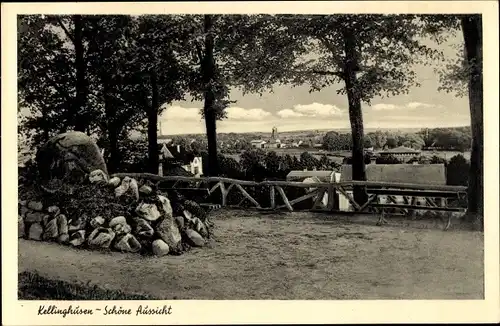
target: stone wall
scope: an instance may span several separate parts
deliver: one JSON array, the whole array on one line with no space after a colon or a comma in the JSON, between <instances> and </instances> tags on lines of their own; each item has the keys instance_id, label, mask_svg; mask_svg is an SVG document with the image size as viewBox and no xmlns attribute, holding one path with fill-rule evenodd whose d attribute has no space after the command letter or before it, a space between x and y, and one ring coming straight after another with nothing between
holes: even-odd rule
<instances>
[{"instance_id":1,"label":"stone wall","mask_svg":"<svg viewBox=\"0 0 500 326\"><path fill-rule=\"evenodd\" d=\"M19 237L37 241L50 241L74 247L98 250L108 250L158 255L181 254L193 246L198 247L204 246L211 237L212 223L208 220L206 212L196 203L182 198L181 194L169 194L160 191L146 181L138 181L129 177L108 179L107 174L101 170L95 170L87 175L87 179L83 183L67 187L63 191L46 187L34 187L30 193L20 194L18 224Z\"/></svg>"}]
</instances>

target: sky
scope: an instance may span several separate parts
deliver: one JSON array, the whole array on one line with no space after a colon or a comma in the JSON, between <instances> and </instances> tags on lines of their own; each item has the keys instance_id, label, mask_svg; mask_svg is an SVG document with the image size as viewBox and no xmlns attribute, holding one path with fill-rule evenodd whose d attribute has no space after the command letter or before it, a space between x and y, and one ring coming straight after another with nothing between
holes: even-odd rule
<instances>
[{"instance_id":1,"label":"sky","mask_svg":"<svg viewBox=\"0 0 500 326\"><path fill-rule=\"evenodd\" d=\"M272 93L243 95L239 90L231 90L231 100L237 101L227 111L227 119L217 122L217 132L271 132L272 127L276 126L281 131L346 128L350 127L347 109L347 96L339 95L335 91L342 85L333 85L318 92L310 93L308 85L299 87L281 86L275 87ZM420 87L411 88L409 94L385 98L373 98L371 105L362 104L365 128L380 128L385 129L464 126L471 124L467 97L459 98L454 95L438 91L439 82L432 66L415 66ZM204 123L199 114L203 102L180 101L169 105L160 117L162 134L169 135L205 132ZM452 47L463 42L460 33L456 36L450 36L446 43L439 46L448 58L456 56L456 48Z\"/></svg>"}]
</instances>

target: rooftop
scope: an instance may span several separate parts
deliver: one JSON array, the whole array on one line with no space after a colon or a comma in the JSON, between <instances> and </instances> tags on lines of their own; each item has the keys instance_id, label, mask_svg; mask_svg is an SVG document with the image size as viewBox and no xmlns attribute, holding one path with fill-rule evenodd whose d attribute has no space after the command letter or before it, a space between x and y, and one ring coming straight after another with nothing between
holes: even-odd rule
<instances>
[{"instance_id":1,"label":"rooftop","mask_svg":"<svg viewBox=\"0 0 500 326\"><path fill-rule=\"evenodd\" d=\"M335 171L329 170L304 171L298 170L293 170L287 175L286 179L290 181L295 180L300 180L305 178L314 177L318 178L320 181L325 182L330 182L331 179L334 172Z\"/></svg>"}]
</instances>

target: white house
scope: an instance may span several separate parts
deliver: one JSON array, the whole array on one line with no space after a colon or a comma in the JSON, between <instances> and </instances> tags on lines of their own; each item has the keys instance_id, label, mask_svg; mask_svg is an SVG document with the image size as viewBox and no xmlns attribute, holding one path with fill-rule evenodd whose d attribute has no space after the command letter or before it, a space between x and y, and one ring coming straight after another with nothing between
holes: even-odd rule
<instances>
[{"instance_id":1,"label":"white house","mask_svg":"<svg viewBox=\"0 0 500 326\"><path fill-rule=\"evenodd\" d=\"M195 177L201 177L199 176L203 175L202 158L200 157L194 157L194 159L188 164L183 165L182 167L187 171L195 175Z\"/></svg>"},{"instance_id":2,"label":"white house","mask_svg":"<svg viewBox=\"0 0 500 326\"><path fill-rule=\"evenodd\" d=\"M265 148L266 142L262 140L253 140L250 142L252 147L254 148L258 148L262 149Z\"/></svg>"}]
</instances>

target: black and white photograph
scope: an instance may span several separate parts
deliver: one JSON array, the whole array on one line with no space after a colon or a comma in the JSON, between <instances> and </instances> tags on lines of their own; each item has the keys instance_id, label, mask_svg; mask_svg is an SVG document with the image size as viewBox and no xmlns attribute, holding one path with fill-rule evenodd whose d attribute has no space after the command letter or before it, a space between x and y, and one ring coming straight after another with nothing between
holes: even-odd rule
<instances>
[{"instance_id":1,"label":"black and white photograph","mask_svg":"<svg viewBox=\"0 0 500 326\"><path fill-rule=\"evenodd\" d=\"M487 133L486 87L498 97L498 89L485 83L485 21L483 13L463 12L436 13L322 12L319 5L316 13L246 13L181 13L165 11L154 13L20 13L16 15L17 72L17 212L17 299L26 302L39 301L33 314L85 319L85 308L102 315L163 316L174 314L176 302L186 300L378 300L486 300L485 235L488 220L499 218L487 212L488 205L498 206L498 196L488 203L485 182L498 185L498 172L485 170L486 155L499 149L484 142L497 136ZM109 301L101 306L78 307L70 302ZM129 312L122 302L138 303ZM498 157L487 166L498 169Z\"/></svg>"}]
</instances>

